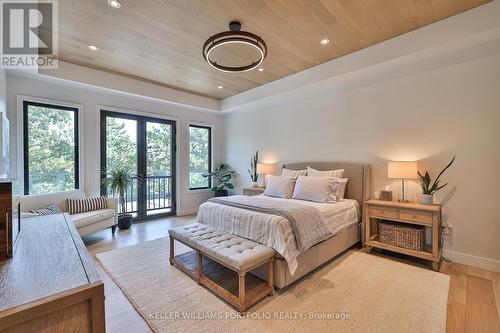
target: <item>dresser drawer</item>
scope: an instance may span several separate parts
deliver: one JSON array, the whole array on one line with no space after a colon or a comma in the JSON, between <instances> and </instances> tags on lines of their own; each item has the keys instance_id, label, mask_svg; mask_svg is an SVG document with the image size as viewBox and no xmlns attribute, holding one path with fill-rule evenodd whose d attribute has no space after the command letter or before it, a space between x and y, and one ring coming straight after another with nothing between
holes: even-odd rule
<instances>
[{"instance_id":1,"label":"dresser drawer","mask_svg":"<svg viewBox=\"0 0 500 333\"><path fill-rule=\"evenodd\" d=\"M432 225L433 217L432 213L428 212L418 211L414 211L401 209L399 213L399 218L406 221L413 222L422 223L430 225Z\"/></svg>"},{"instance_id":2,"label":"dresser drawer","mask_svg":"<svg viewBox=\"0 0 500 333\"><path fill-rule=\"evenodd\" d=\"M386 207L371 207L370 209L370 213L369 213L371 217L388 218L397 219L399 216L398 211L396 208Z\"/></svg>"}]
</instances>

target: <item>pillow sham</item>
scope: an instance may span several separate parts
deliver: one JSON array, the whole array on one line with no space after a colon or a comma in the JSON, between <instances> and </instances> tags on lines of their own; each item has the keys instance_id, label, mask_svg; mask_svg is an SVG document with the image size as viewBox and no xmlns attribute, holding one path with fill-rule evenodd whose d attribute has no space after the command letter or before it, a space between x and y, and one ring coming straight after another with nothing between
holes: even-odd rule
<instances>
[{"instance_id":1,"label":"pillow sham","mask_svg":"<svg viewBox=\"0 0 500 333\"><path fill-rule=\"evenodd\" d=\"M296 183L292 198L297 199L317 202L326 203L335 203L338 191L341 184L337 178L327 177L303 176L299 176Z\"/></svg>"},{"instance_id":2,"label":"pillow sham","mask_svg":"<svg viewBox=\"0 0 500 333\"><path fill-rule=\"evenodd\" d=\"M269 180L263 195L274 197L290 199L293 195L294 189L296 182L296 177L272 176Z\"/></svg>"},{"instance_id":3,"label":"pillow sham","mask_svg":"<svg viewBox=\"0 0 500 333\"><path fill-rule=\"evenodd\" d=\"M344 199L346 187L348 180L348 178L344 178L342 179L337 179L340 185L335 199L340 200Z\"/></svg>"},{"instance_id":4,"label":"pillow sham","mask_svg":"<svg viewBox=\"0 0 500 333\"><path fill-rule=\"evenodd\" d=\"M342 178L344 173L345 169L332 170L324 171L317 170L310 167L307 167L307 176L323 177Z\"/></svg>"},{"instance_id":5,"label":"pillow sham","mask_svg":"<svg viewBox=\"0 0 500 333\"><path fill-rule=\"evenodd\" d=\"M294 170L283 168L281 174L281 176L290 177L295 177L295 178L299 176L306 176L307 174L307 169L299 170Z\"/></svg>"}]
</instances>

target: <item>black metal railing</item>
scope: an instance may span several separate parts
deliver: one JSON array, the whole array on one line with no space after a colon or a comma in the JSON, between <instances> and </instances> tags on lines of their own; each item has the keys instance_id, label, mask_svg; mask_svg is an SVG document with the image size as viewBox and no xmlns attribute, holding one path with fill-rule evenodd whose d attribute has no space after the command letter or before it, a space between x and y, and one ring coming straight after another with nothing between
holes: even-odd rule
<instances>
[{"instance_id":1,"label":"black metal railing","mask_svg":"<svg viewBox=\"0 0 500 333\"><path fill-rule=\"evenodd\" d=\"M172 199L171 176L147 176L146 179L146 207L147 211L150 211L168 208L172 207Z\"/></svg>"},{"instance_id":2,"label":"black metal railing","mask_svg":"<svg viewBox=\"0 0 500 333\"><path fill-rule=\"evenodd\" d=\"M148 176L145 178L146 194L146 211L152 211L170 208L173 206L172 201L172 187L171 176ZM129 213L135 213L138 209L138 195L137 182L134 182L130 188L125 193L126 211Z\"/></svg>"}]
</instances>

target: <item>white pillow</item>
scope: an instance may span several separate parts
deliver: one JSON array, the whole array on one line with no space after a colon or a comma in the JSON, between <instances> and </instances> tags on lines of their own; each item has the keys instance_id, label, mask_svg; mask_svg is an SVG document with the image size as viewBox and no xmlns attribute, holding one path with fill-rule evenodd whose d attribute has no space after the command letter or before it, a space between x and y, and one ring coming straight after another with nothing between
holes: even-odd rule
<instances>
[{"instance_id":1,"label":"white pillow","mask_svg":"<svg viewBox=\"0 0 500 333\"><path fill-rule=\"evenodd\" d=\"M269 180L266 187L265 192L264 190L264 195L273 197L277 197L289 199L291 198L293 194L296 181L297 178L293 177L276 176L272 176Z\"/></svg>"},{"instance_id":2,"label":"white pillow","mask_svg":"<svg viewBox=\"0 0 500 333\"><path fill-rule=\"evenodd\" d=\"M317 202L326 203L334 203L336 200L336 196L341 185L338 178L325 177L303 176L299 176L297 180L293 194L293 199L297 199Z\"/></svg>"},{"instance_id":3,"label":"white pillow","mask_svg":"<svg viewBox=\"0 0 500 333\"><path fill-rule=\"evenodd\" d=\"M321 171L314 169L310 167L307 167L307 176L323 177L342 178L344 173L345 169L332 170L326 171Z\"/></svg>"},{"instance_id":4,"label":"white pillow","mask_svg":"<svg viewBox=\"0 0 500 333\"><path fill-rule=\"evenodd\" d=\"M299 170L294 170L283 168L281 174L281 176L291 177L306 176L307 174L307 169Z\"/></svg>"},{"instance_id":5,"label":"white pillow","mask_svg":"<svg viewBox=\"0 0 500 333\"><path fill-rule=\"evenodd\" d=\"M348 180L348 178L345 178L341 179L337 179L337 183L338 181L340 184L338 191L336 195L336 199L339 200L343 199L345 194L346 187Z\"/></svg>"}]
</instances>

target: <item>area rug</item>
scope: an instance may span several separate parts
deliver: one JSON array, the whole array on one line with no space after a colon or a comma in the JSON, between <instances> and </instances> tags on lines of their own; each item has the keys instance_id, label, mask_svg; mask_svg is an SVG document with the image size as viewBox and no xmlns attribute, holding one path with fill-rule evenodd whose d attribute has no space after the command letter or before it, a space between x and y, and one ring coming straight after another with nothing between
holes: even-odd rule
<instances>
[{"instance_id":1,"label":"area rug","mask_svg":"<svg viewBox=\"0 0 500 333\"><path fill-rule=\"evenodd\" d=\"M333 331L342 332L445 332L448 293L450 281L449 276L439 273L368 254L352 251L330 264L311 274L290 287L262 300L244 314L240 314L212 293L169 264L168 237L98 254L98 260L153 330L157 332L319 332ZM190 250L184 246L176 244L176 254Z\"/></svg>"}]
</instances>

